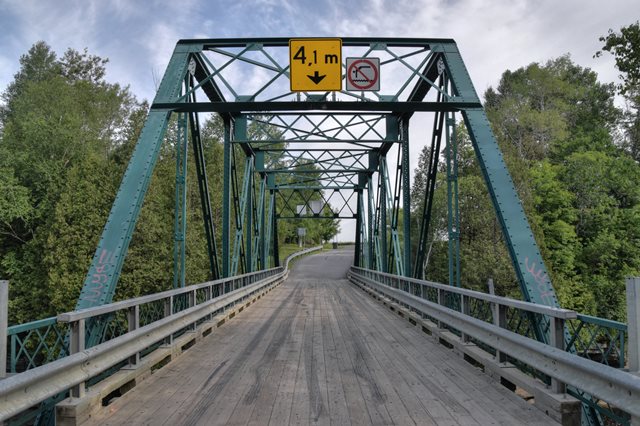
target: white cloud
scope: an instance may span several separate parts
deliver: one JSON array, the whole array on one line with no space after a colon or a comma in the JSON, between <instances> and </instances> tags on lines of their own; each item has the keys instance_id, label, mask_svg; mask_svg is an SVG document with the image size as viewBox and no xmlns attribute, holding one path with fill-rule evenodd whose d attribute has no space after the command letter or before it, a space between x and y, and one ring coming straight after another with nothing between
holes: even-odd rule
<instances>
[{"instance_id":1,"label":"white cloud","mask_svg":"<svg viewBox=\"0 0 640 426\"><path fill-rule=\"evenodd\" d=\"M358 0L349 2L337 0L312 1L276 0L219 0L212 2L201 0L174 1L170 0L135 1L129 0L58 0L54 1L2 0L0 4L0 27L7 29L0 36L0 90L6 87L19 67L18 58L36 41L45 40L61 55L69 46L80 50L87 46L91 53L109 57L107 79L131 85L131 90L140 98L152 99L155 92L153 73L160 79L179 38L196 38L303 36L452 38L456 40L478 93L482 95L489 86L496 86L504 70L518 68L533 62L540 62L569 53L577 64L591 68L606 82L618 80L613 59L609 54L594 60L593 55L602 46L597 37L605 34L609 28L618 29L637 20L640 10L637 0L609 0L606 4L595 0L498 0L489 2L481 0ZM412 126L412 169L416 167L419 151L428 139L423 118L416 117ZM257 86L259 74L253 76L237 75L237 79Z\"/></svg>"}]
</instances>

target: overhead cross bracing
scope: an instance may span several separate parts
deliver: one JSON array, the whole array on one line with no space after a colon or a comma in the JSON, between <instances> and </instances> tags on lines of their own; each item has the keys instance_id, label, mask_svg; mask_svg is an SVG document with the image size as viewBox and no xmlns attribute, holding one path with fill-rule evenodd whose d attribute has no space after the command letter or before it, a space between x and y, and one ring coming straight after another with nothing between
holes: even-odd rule
<instances>
[{"instance_id":1,"label":"overhead cross bracing","mask_svg":"<svg viewBox=\"0 0 640 426\"><path fill-rule=\"evenodd\" d=\"M450 165L448 173L450 208L449 224L451 284L459 284L458 229L456 219L455 113L459 113L466 123L493 200L525 299L551 305L558 304L539 252L479 100L453 39L385 39L345 38L341 40L343 90L320 92L291 92L289 39L212 39L179 41L167 68L105 230L78 304L79 309L110 301L169 118L176 113L180 125L184 158L187 144L192 143L197 159L201 150L199 122L200 112L218 113L224 121L224 188L221 238L217 242L211 219L206 225L212 277L225 276L266 268L278 264L277 220L302 217L356 219L355 264L408 276L420 274L425 241L421 241L413 253L409 235L422 235L429 225L424 220L419 230L411 230L409 122L416 113L428 112L434 123L431 147L446 147ZM347 58L379 58L379 91L346 91ZM179 214L185 203L176 202L176 285L183 285L184 231L186 224ZM197 170L205 220L211 216L203 162ZM423 218L429 218L430 205L425 205ZM184 168L176 168L183 175L177 182L184 185ZM311 53L306 52L311 70Z\"/></svg>"},{"instance_id":2,"label":"overhead cross bracing","mask_svg":"<svg viewBox=\"0 0 640 426\"><path fill-rule=\"evenodd\" d=\"M375 90L341 90L293 92L291 61L299 61L310 69L298 76L319 85L325 76L314 68L316 52L288 51L290 39L181 40L173 53L118 192L78 300L78 310L111 302L140 210L169 125L176 154L176 183L174 241L174 287L185 286L187 171L190 146L193 152L212 279L235 276L279 265L278 228L279 221L302 218L355 219L354 265L392 274L383 279L398 283L400 276L423 278L424 261L437 173L446 173L448 265L450 286L460 286L460 225L457 196L457 130L460 117L464 122L501 227L524 300L558 307L555 292L505 163L455 42L447 39L332 39L340 44L341 55L318 55L338 66L339 80L351 79L352 63L380 64L376 74L357 71L380 84ZM224 151L223 192L221 221L215 221L207 176L201 129L202 113L216 113L222 118ZM410 122L419 114L433 120L432 132L411 136L430 143L431 155L420 221L412 226L410 189ZM562 328L543 315L527 317L536 339L549 343L561 339ZM87 348L103 340L109 318L87 320ZM591 410L598 410L599 402L582 393ZM446 171L438 165L443 158ZM417 236L415 248L410 239Z\"/></svg>"},{"instance_id":3,"label":"overhead cross bracing","mask_svg":"<svg viewBox=\"0 0 640 426\"><path fill-rule=\"evenodd\" d=\"M355 92L347 90L293 94L289 60L289 39L179 40L154 102L90 268L77 307L82 309L111 301L169 117L178 114L184 135L189 121L195 156L199 157L198 112L216 112L224 120L224 186L221 242L217 245L203 168L198 170L212 278L225 277L279 265L278 220L305 216L308 210L317 218L355 218L355 265L400 275L421 277L440 149L445 147L448 208L449 284L460 286L460 239L457 194L456 112L464 120L495 209L524 300L558 307L557 298L518 196L486 116L454 40L446 39L378 39L346 38L341 40L342 58L379 58L380 90ZM414 254L411 242L411 226L409 122L415 113L433 112L432 157L420 227L413 231L420 237ZM174 286L184 285L185 229L185 166L177 165L176 204ZM535 328L538 340L549 341L550 325L547 321L539 321ZM367 149L368 161L345 162L351 149ZM104 326L90 326L89 339L98 342ZM344 79L349 78L345 62L341 63ZM320 82L318 71L306 77ZM181 145L185 154L188 138L181 138ZM310 154L315 147L325 150L323 154ZM238 145L245 158L240 158L233 147ZM277 140L287 149L277 152ZM295 185L288 189L278 185Z\"/></svg>"}]
</instances>

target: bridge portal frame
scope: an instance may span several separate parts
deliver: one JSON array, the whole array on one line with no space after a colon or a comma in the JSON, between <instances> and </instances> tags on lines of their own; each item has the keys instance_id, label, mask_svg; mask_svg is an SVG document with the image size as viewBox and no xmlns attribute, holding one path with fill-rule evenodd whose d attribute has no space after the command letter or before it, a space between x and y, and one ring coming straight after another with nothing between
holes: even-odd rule
<instances>
[{"instance_id":1,"label":"bridge portal frame","mask_svg":"<svg viewBox=\"0 0 640 426\"><path fill-rule=\"evenodd\" d=\"M411 246L409 143L409 122L416 112L434 112L433 153L422 218L430 217L443 129L449 146L455 147L453 114L460 114L464 120L501 226L524 299L549 306L559 306L550 279L499 148L455 42L449 39L342 38L343 49L358 49L362 57L383 53L388 59L381 64L409 70L405 79L389 94L340 92L292 93L288 89L275 94L277 83L289 80L289 66L282 53L288 46L289 38L223 39L180 40L173 52L105 226L76 307L80 309L111 302L120 272L165 133L173 114L186 114L196 157L212 278L265 268L278 263L277 220L300 216L299 212L286 216L279 207L285 190L302 195L353 192L344 205L357 198L355 213L348 214L349 209L327 210L328 201L313 218L357 218L356 262L374 269L409 276L421 276L429 220L421 221L419 245L414 256ZM221 254L217 248L202 152L198 113L219 113L224 124L224 188ZM238 63L272 73L247 96L223 72ZM273 158L278 149L292 157L296 166L286 171L274 166ZM449 237L457 237L455 190L451 190ZM392 149L398 153L395 180L391 179L386 157ZM263 122L263 129L278 129L277 137L251 132L251 123ZM94 323L87 332L89 341L97 342L101 334L100 326ZM315 148L321 144L349 144L348 149ZM452 277L450 284L459 284L459 260L451 265L458 278ZM314 157L312 149L320 149L334 158ZM291 143L305 143L305 148L294 155ZM452 162L448 180L455 186L455 166ZM185 250L176 250L176 264L183 262ZM227 59L216 63L207 55L213 54ZM547 331L538 329L539 339L546 340ZM451 254L457 256L458 245L452 244ZM176 230L183 230L183 223L176 221ZM356 160L350 165L343 164L346 158ZM185 204L176 202L176 209L183 209ZM245 161L233 158L244 153ZM176 244L182 244L177 231ZM277 144L288 143L284 150ZM279 179L286 174L290 181Z\"/></svg>"}]
</instances>

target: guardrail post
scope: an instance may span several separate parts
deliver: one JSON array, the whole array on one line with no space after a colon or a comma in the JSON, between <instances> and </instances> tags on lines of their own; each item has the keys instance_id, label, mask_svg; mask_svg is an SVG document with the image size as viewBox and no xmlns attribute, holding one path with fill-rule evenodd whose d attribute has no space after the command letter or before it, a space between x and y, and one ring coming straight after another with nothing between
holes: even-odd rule
<instances>
[{"instance_id":1,"label":"guardrail post","mask_svg":"<svg viewBox=\"0 0 640 426\"><path fill-rule=\"evenodd\" d=\"M75 321L70 324L71 333L70 350L70 354L74 354L83 351L85 348L85 322L84 318L79 320ZM78 398L82 398L85 394L85 383L81 381L81 383L71 388L71 397Z\"/></svg>"},{"instance_id":2,"label":"guardrail post","mask_svg":"<svg viewBox=\"0 0 640 426\"><path fill-rule=\"evenodd\" d=\"M630 372L638 374L640 371L640 277L630 277L626 279L627 320L628 340L628 359Z\"/></svg>"},{"instance_id":3,"label":"guardrail post","mask_svg":"<svg viewBox=\"0 0 640 426\"><path fill-rule=\"evenodd\" d=\"M197 290L193 289L195 290L190 291L188 297L188 304L190 308L196 306L197 302ZM193 332L197 328L196 323L193 323L190 328Z\"/></svg>"},{"instance_id":4,"label":"guardrail post","mask_svg":"<svg viewBox=\"0 0 640 426\"><path fill-rule=\"evenodd\" d=\"M8 281L0 281L0 361L1 365L0 374L0 379L6 377L7 367L7 340L8 318Z\"/></svg>"},{"instance_id":5,"label":"guardrail post","mask_svg":"<svg viewBox=\"0 0 640 426\"><path fill-rule=\"evenodd\" d=\"M209 300L213 299L213 286L209 285L208 286L204 288L204 295L205 301L209 301ZM209 314L206 318L207 322L208 321L212 318L212 314Z\"/></svg>"},{"instance_id":6,"label":"guardrail post","mask_svg":"<svg viewBox=\"0 0 640 426\"><path fill-rule=\"evenodd\" d=\"M506 330L507 326L507 306L496 303L492 303L493 313L493 321L495 325ZM496 358L497 362L502 363L506 362L506 355L497 348L496 348Z\"/></svg>"},{"instance_id":7,"label":"guardrail post","mask_svg":"<svg viewBox=\"0 0 640 426\"><path fill-rule=\"evenodd\" d=\"M630 277L626 279L627 320L628 342L628 355L629 369L632 374L640 375L640 277ZM636 416L632 416L630 422L631 426L640 426L640 417Z\"/></svg>"},{"instance_id":8,"label":"guardrail post","mask_svg":"<svg viewBox=\"0 0 640 426\"><path fill-rule=\"evenodd\" d=\"M489 294L494 295L495 295L495 288L494 283L492 278L489 278L487 282Z\"/></svg>"},{"instance_id":9,"label":"guardrail post","mask_svg":"<svg viewBox=\"0 0 640 426\"><path fill-rule=\"evenodd\" d=\"M565 340L564 335L565 327L565 323L564 319L555 317L550 317L550 342L552 346L561 350L561 351L565 351ZM565 393L566 389L564 383L552 377L551 382L551 388L552 392L557 393Z\"/></svg>"},{"instance_id":10,"label":"guardrail post","mask_svg":"<svg viewBox=\"0 0 640 426\"><path fill-rule=\"evenodd\" d=\"M437 290L437 301L439 305L444 306L445 306L444 293L439 287ZM437 324L439 329L445 328L445 323L441 321L438 320Z\"/></svg>"},{"instance_id":11,"label":"guardrail post","mask_svg":"<svg viewBox=\"0 0 640 426\"><path fill-rule=\"evenodd\" d=\"M189 307L194 307L196 304L196 290L193 290L189 292L188 308Z\"/></svg>"},{"instance_id":12,"label":"guardrail post","mask_svg":"<svg viewBox=\"0 0 640 426\"><path fill-rule=\"evenodd\" d=\"M164 300L164 316L165 318L172 315L173 313L173 296L169 296L168 298ZM164 339L164 345L171 346L173 342L173 335L171 334Z\"/></svg>"},{"instance_id":13,"label":"guardrail post","mask_svg":"<svg viewBox=\"0 0 640 426\"><path fill-rule=\"evenodd\" d=\"M461 312L465 315L470 316L470 297L465 295L461 295ZM463 343L468 343L470 340L469 336L465 333L461 333L461 339Z\"/></svg>"},{"instance_id":14,"label":"guardrail post","mask_svg":"<svg viewBox=\"0 0 640 426\"><path fill-rule=\"evenodd\" d=\"M139 305L136 305L129 308L127 313L128 325L128 332L131 332L139 328L140 324L139 311ZM130 357L128 362L130 367L136 367L138 364L140 359L139 352L137 352Z\"/></svg>"}]
</instances>

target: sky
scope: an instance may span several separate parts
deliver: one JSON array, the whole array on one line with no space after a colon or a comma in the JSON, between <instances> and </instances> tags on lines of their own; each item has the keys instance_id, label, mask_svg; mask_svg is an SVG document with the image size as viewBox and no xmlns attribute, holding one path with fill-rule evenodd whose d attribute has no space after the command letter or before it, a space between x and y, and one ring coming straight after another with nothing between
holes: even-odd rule
<instances>
[{"instance_id":1,"label":"sky","mask_svg":"<svg viewBox=\"0 0 640 426\"><path fill-rule=\"evenodd\" d=\"M61 56L68 47L80 50L88 48L89 53L108 58L107 80L125 85L140 99L151 100L177 40L184 38L271 37L392 37L453 38L457 43L477 91L481 96L488 87L495 87L504 71L551 59L568 53L576 64L595 70L602 82L616 82L618 78L613 59L609 54L594 58L602 43L597 39L611 29L617 30L640 19L640 0L416 0L233 0L0 0L0 90L4 90L19 68L19 58L37 41L44 40ZM412 148L411 169L415 168L420 147Z\"/></svg>"}]
</instances>

